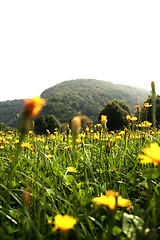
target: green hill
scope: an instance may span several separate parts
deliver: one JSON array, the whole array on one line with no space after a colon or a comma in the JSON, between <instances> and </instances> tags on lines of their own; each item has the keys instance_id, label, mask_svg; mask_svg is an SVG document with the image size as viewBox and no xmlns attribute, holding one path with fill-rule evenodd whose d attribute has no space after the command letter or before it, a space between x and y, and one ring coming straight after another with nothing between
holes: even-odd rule
<instances>
[{"instance_id":1,"label":"green hill","mask_svg":"<svg viewBox=\"0 0 160 240\"><path fill-rule=\"evenodd\" d=\"M49 112L57 117L61 123L69 121L77 112L81 112L82 114L86 115L95 121L99 112L104 106L108 101L115 99L119 100L123 100L130 108L133 113L136 110L135 105L141 105L145 99L146 99L150 92L146 90L134 87L116 84L106 81L91 79L79 79L73 80L63 82L45 90L40 96L47 100L47 105L43 109L42 114L47 114Z\"/></svg>"},{"instance_id":2,"label":"green hill","mask_svg":"<svg viewBox=\"0 0 160 240\"><path fill-rule=\"evenodd\" d=\"M49 88L42 92L41 97L46 99L46 104L43 108L41 114L48 115L53 114L61 123L69 121L77 112L81 112L83 115L87 115L89 117L94 121L97 121L97 116L99 112L104 106L108 101L115 99L119 100L123 100L130 108L132 112L135 112L135 105L141 105L151 92L140 88L123 85L116 84L106 81L91 79L78 79L74 80L65 81L50 88ZM23 106L23 100L14 100L12 101L8 101L0 102L0 122L3 122L10 126L14 127L16 120L16 115L17 113L21 114Z\"/></svg>"}]
</instances>

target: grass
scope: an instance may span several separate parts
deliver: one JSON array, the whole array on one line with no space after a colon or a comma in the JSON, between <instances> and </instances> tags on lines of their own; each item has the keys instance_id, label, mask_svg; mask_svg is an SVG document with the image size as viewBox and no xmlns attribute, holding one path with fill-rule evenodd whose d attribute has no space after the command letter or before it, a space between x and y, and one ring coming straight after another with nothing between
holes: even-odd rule
<instances>
[{"instance_id":1,"label":"grass","mask_svg":"<svg viewBox=\"0 0 160 240\"><path fill-rule=\"evenodd\" d=\"M0 131L0 142L0 233L1 239L48 239L85 239L89 240L98 239L159 239L160 223L159 225L160 213L160 178L158 168L152 164L141 164L138 154L141 154L143 148L148 146L153 142L160 143L159 134L159 130L153 131L148 128L142 130L114 132L110 133L106 132L101 134L98 127L79 134L77 142L74 147L71 131L68 138L62 134L57 132L52 134L37 136L31 130L23 140L23 145L18 143L19 137L16 131ZM97 206L91 199L105 194L109 189L119 193L122 197L131 201L133 205L130 207L118 207L111 211L109 207L102 205ZM77 221L72 229L64 232L59 229L53 232L54 224L54 219L57 214L73 216ZM70 166L76 168L77 172L68 172ZM15 157L17 162L13 168Z\"/></svg>"}]
</instances>

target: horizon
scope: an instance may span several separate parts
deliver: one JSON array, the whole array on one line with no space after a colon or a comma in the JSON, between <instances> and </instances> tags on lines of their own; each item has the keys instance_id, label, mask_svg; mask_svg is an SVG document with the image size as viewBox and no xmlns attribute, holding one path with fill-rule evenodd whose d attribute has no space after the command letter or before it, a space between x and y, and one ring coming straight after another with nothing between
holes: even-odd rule
<instances>
[{"instance_id":1,"label":"horizon","mask_svg":"<svg viewBox=\"0 0 160 240\"><path fill-rule=\"evenodd\" d=\"M52 86L48 87L41 92L40 94L35 96L36 95L30 96L32 97L17 98L12 99L0 100L0 102L10 101L19 100L23 100L27 98L33 98L39 96L46 90L49 88L51 88L59 84L69 81L84 80L95 80L100 81L109 82L116 85L126 86L130 87L137 88L141 89L145 91L151 91L151 88L150 90L148 89L142 88L144 87L139 87L132 85L127 84L115 83L111 81L107 81L99 79L91 78L79 78L75 79L65 80L61 82L59 82L56 84Z\"/></svg>"}]
</instances>

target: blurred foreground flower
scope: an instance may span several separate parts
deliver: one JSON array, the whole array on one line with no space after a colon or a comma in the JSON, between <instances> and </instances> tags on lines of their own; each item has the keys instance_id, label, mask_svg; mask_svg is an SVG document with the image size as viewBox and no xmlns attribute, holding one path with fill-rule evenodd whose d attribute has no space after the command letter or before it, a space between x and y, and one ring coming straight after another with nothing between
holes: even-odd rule
<instances>
[{"instance_id":1,"label":"blurred foreground flower","mask_svg":"<svg viewBox=\"0 0 160 240\"><path fill-rule=\"evenodd\" d=\"M152 143L151 142L150 147L143 148L142 150L145 154L146 155L139 154L138 156L141 160L142 158L141 162L142 164L153 163L155 165L160 165L160 146L156 143Z\"/></svg>"},{"instance_id":2,"label":"blurred foreground flower","mask_svg":"<svg viewBox=\"0 0 160 240\"><path fill-rule=\"evenodd\" d=\"M103 196L93 198L92 201L96 203L97 205L101 204L107 206L112 210L113 210L117 207L129 207L133 204L130 201L130 200L122 198L122 196L120 196L118 192L114 192L113 190L108 190L110 191L107 191L106 195L101 195Z\"/></svg>"},{"instance_id":3,"label":"blurred foreground flower","mask_svg":"<svg viewBox=\"0 0 160 240\"><path fill-rule=\"evenodd\" d=\"M81 126L81 117L80 116L76 116L72 119L71 123L71 127L74 134L74 135L78 136L76 135L79 134Z\"/></svg>"},{"instance_id":4,"label":"blurred foreground flower","mask_svg":"<svg viewBox=\"0 0 160 240\"><path fill-rule=\"evenodd\" d=\"M24 107L23 114L20 126L20 132L24 134L29 130L30 126L30 122L31 118L32 118L38 115L42 108L45 104L45 100L43 99L39 96L40 97L36 97L32 99L27 99L23 100L25 101Z\"/></svg>"},{"instance_id":5,"label":"blurred foreground flower","mask_svg":"<svg viewBox=\"0 0 160 240\"><path fill-rule=\"evenodd\" d=\"M53 232L57 230L58 229L59 229L64 232L70 230L68 229L74 228L72 227L76 224L77 220L74 218L68 215L65 215L63 216L59 214L55 216L55 218L54 222L55 226L52 229Z\"/></svg>"},{"instance_id":6,"label":"blurred foreground flower","mask_svg":"<svg viewBox=\"0 0 160 240\"><path fill-rule=\"evenodd\" d=\"M32 99L25 99L24 114L27 115L32 118L33 117L37 116L41 110L41 109L43 106L44 104L45 106L45 100L43 99L39 96L37 97L36 97Z\"/></svg>"}]
</instances>

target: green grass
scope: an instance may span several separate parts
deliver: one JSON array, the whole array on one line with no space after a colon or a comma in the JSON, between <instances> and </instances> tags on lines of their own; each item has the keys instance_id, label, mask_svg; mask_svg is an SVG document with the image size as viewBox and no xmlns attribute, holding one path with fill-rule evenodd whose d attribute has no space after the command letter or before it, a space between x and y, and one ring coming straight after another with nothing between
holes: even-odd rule
<instances>
[{"instance_id":1,"label":"green grass","mask_svg":"<svg viewBox=\"0 0 160 240\"><path fill-rule=\"evenodd\" d=\"M33 133L27 135L24 140L25 143L29 143L28 147L18 147L18 137L16 132L10 132L0 131L0 142L0 239L29 239L85 239L90 240L97 239L159 239L160 235L159 231L160 225L159 221L160 217L160 177L157 167L150 164L142 165L138 156L142 151L143 148L148 146L153 142L160 143L158 129L153 136L152 131L146 130L138 130L124 134L124 132L108 133L99 136L99 139L94 139L95 133L90 128L90 132L85 132L82 138L79 136L80 142L73 148L71 132L68 140L63 138L63 134L57 133L44 136L37 136ZM122 197L130 200L134 204L128 208L117 208L117 210L112 211L106 206L101 205L97 206L92 202L92 198L100 196L110 189L120 193ZM57 214L68 215L77 219L77 224L64 235L60 230L52 231L54 224L54 218ZM78 172L75 173L67 172L67 167L74 166ZM30 196L30 200L24 199L24 193L26 198L27 192ZM15 168L13 168L14 161L16 161ZM107 149L107 140L110 145Z\"/></svg>"}]
</instances>

